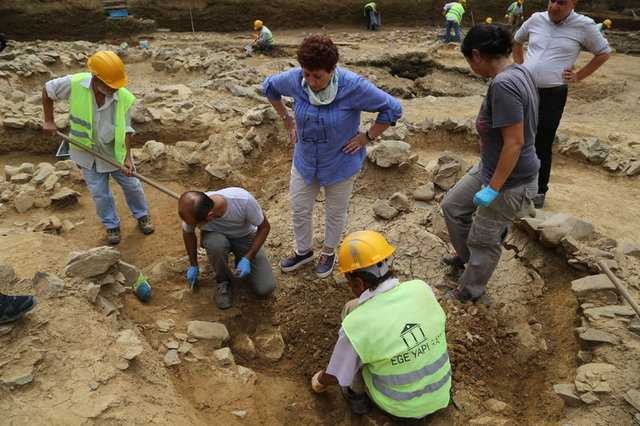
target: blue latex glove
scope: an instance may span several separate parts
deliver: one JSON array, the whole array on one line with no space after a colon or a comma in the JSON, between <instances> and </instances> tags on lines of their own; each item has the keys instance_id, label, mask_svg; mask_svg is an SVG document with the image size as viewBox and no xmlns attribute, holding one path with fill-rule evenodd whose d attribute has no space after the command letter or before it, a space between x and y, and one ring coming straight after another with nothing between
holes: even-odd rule
<instances>
[{"instance_id":1,"label":"blue latex glove","mask_svg":"<svg viewBox=\"0 0 640 426\"><path fill-rule=\"evenodd\" d=\"M239 278L243 278L250 274L251 268L251 262L245 257L243 257L239 262L236 269L236 274Z\"/></svg>"},{"instance_id":2,"label":"blue latex glove","mask_svg":"<svg viewBox=\"0 0 640 426\"><path fill-rule=\"evenodd\" d=\"M186 277L192 289L193 289L195 285L199 275L199 268L196 266L189 266L186 273Z\"/></svg>"},{"instance_id":3,"label":"blue latex glove","mask_svg":"<svg viewBox=\"0 0 640 426\"><path fill-rule=\"evenodd\" d=\"M486 207L490 205L500 193L496 191L489 186L486 186L483 188L474 195L473 201L474 205Z\"/></svg>"}]
</instances>

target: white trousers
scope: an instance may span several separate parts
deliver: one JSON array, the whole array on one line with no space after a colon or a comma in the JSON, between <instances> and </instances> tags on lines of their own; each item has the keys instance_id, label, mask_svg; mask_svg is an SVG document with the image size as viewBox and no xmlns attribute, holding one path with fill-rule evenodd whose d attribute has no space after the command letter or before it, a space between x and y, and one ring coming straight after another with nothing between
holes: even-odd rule
<instances>
[{"instance_id":1,"label":"white trousers","mask_svg":"<svg viewBox=\"0 0 640 426\"><path fill-rule=\"evenodd\" d=\"M313 249L313 208L321 186L316 178L310 185L306 182L293 166L291 172L289 192L293 218L293 229L297 254L304 254ZM335 249L339 243L346 224L349 199L351 195L356 175L345 180L325 187L325 229L324 246L331 249Z\"/></svg>"}]
</instances>

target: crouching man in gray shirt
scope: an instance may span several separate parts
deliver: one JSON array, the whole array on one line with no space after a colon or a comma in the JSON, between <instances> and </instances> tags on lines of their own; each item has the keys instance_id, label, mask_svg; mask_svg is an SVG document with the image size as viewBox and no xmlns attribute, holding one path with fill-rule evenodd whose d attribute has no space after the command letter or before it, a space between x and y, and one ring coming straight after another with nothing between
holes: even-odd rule
<instances>
[{"instance_id":1,"label":"crouching man in gray shirt","mask_svg":"<svg viewBox=\"0 0 640 426\"><path fill-rule=\"evenodd\" d=\"M538 193L534 200L536 208L543 208L550 176L552 157L552 145L563 114L568 92L568 85L584 80L593 73L609 59L611 50L608 43L592 19L573 11L578 0L549 0L547 12L534 13L521 27L515 35L515 42L513 50L513 56L516 63L523 64L531 73L539 93L539 118L535 143L537 154L541 162L538 184ZM594 55L590 62L577 71L572 70L582 48L586 49ZM528 48L526 60L523 53L523 44L528 41Z\"/></svg>"},{"instance_id":2,"label":"crouching man in gray shirt","mask_svg":"<svg viewBox=\"0 0 640 426\"><path fill-rule=\"evenodd\" d=\"M183 221L182 225L183 237L190 264L186 274L189 285L195 286L199 273L197 254L197 237L195 233L195 227L201 228L201 245L206 250L209 260L215 271L217 284L216 303L219 309L226 309L232 306L231 283L234 277L248 279L256 296L266 296L276 288L275 280L270 263L263 247L270 230L270 225L256 199L244 188L230 187L216 191L204 192L190 191L182 194L179 201L179 215ZM233 251L236 266L233 272L228 269L228 253Z\"/></svg>"}]
</instances>

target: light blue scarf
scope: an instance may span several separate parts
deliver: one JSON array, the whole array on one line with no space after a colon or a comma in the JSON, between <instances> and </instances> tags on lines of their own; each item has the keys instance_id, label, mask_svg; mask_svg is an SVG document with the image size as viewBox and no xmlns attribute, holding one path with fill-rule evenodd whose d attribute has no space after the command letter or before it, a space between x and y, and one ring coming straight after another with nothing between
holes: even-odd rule
<instances>
[{"instance_id":1,"label":"light blue scarf","mask_svg":"<svg viewBox=\"0 0 640 426\"><path fill-rule=\"evenodd\" d=\"M338 79L337 70L333 72L333 73L330 81L326 88L325 88L320 91L316 92L311 89L308 84L304 78L302 80L302 85L303 89L307 92L311 104L315 106L327 105L332 103L335 99L337 95L338 87Z\"/></svg>"}]
</instances>

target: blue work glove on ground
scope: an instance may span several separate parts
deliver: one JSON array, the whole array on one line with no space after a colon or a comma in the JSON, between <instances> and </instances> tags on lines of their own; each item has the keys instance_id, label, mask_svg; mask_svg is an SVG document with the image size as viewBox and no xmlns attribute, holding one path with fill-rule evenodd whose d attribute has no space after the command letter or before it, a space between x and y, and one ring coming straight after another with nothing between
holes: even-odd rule
<instances>
[{"instance_id":1,"label":"blue work glove on ground","mask_svg":"<svg viewBox=\"0 0 640 426\"><path fill-rule=\"evenodd\" d=\"M199 275L199 268L196 266L189 266L187 270L186 275L187 280L193 289L195 285Z\"/></svg>"},{"instance_id":2,"label":"blue work glove on ground","mask_svg":"<svg viewBox=\"0 0 640 426\"><path fill-rule=\"evenodd\" d=\"M478 191L474 196L473 201L474 205L486 207L490 205L500 193L496 191L489 186L487 186Z\"/></svg>"},{"instance_id":3,"label":"blue work glove on ground","mask_svg":"<svg viewBox=\"0 0 640 426\"><path fill-rule=\"evenodd\" d=\"M251 268L251 262L245 257L243 257L238 263L236 270L236 274L239 278L243 278L250 274Z\"/></svg>"}]
</instances>

